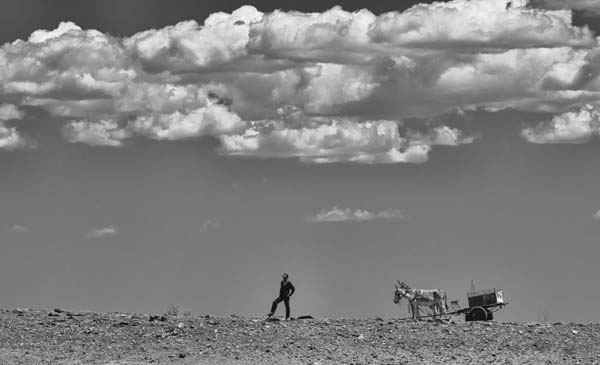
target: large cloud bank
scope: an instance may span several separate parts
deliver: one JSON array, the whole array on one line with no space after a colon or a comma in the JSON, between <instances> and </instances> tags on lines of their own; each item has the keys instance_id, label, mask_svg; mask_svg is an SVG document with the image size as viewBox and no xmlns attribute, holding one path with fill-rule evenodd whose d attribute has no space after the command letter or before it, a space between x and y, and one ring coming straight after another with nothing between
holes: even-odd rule
<instances>
[{"instance_id":1,"label":"large cloud bank","mask_svg":"<svg viewBox=\"0 0 600 365\"><path fill-rule=\"evenodd\" d=\"M11 108L41 108L62 122L62 133L68 141L97 146L122 146L140 137L170 141L208 136L219 138L219 152L226 155L271 158L298 158L309 163L351 162L360 163L419 163L428 160L428 152L437 145L456 146L474 141L473 133L452 128L452 121L438 116L477 109L500 110L505 108L556 113L578 113L577 108L596 104L600 95L598 40L587 27L573 27L570 10L557 6L537 7L525 0L458 0L417 5L404 11L376 15L367 10L348 12L337 6L323 13L279 12L263 13L249 5L230 13L213 13L201 24L192 20L119 38L94 30L85 30L70 22L63 22L55 30L37 30L26 40L19 40L0 46L0 102ZM17 129L5 127L6 116L0 122L0 148L13 149L24 146ZM524 127L523 136L536 144L570 139L540 136L548 129ZM424 121L424 129L412 130L403 123L406 117Z\"/></svg>"}]
</instances>

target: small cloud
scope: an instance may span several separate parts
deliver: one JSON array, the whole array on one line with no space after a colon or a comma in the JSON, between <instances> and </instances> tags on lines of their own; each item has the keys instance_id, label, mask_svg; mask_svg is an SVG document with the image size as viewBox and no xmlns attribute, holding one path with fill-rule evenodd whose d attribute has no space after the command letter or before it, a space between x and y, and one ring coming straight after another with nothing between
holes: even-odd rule
<instances>
[{"instance_id":1,"label":"small cloud","mask_svg":"<svg viewBox=\"0 0 600 365\"><path fill-rule=\"evenodd\" d=\"M527 126L522 129L521 134L528 142L539 144L548 144L565 143L578 144L585 143L594 137L600 135L600 107L594 105L588 104L576 110L554 116L551 121L545 121L540 123L536 126Z\"/></svg>"},{"instance_id":2,"label":"small cloud","mask_svg":"<svg viewBox=\"0 0 600 365\"><path fill-rule=\"evenodd\" d=\"M10 104L2 103L4 104L0 104L0 122L2 122L10 120L16 120L23 119L24 115L24 113L17 108L17 106Z\"/></svg>"},{"instance_id":3,"label":"small cloud","mask_svg":"<svg viewBox=\"0 0 600 365\"><path fill-rule=\"evenodd\" d=\"M108 237L116 236L118 234L118 230L114 227L113 226L110 226L102 228L97 228L90 231L85 235L86 238L91 239L101 238Z\"/></svg>"},{"instance_id":4,"label":"small cloud","mask_svg":"<svg viewBox=\"0 0 600 365\"><path fill-rule=\"evenodd\" d=\"M387 209L377 213L376 217L378 218L385 219L402 219L406 218L405 214L401 211L396 209Z\"/></svg>"},{"instance_id":5,"label":"small cloud","mask_svg":"<svg viewBox=\"0 0 600 365\"><path fill-rule=\"evenodd\" d=\"M85 119L78 121L72 121L63 127L63 134L68 141L72 143L84 143L93 146L113 146L111 147L123 146L125 140L131 137L131 133L128 129L122 128L116 121L108 119L92 122Z\"/></svg>"},{"instance_id":6,"label":"small cloud","mask_svg":"<svg viewBox=\"0 0 600 365\"><path fill-rule=\"evenodd\" d=\"M387 209L377 212L372 212L362 209L350 210L352 209L342 209L335 206L329 210L324 210L311 217L307 217L307 221L319 223L328 222L362 221L369 221L378 219L387 220L396 220L405 218L404 212L396 209Z\"/></svg>"},{"instance_id":7,"label":"small cloud","mask_svg":"<svg viewBox=\"0 0 600 365\"><path fill-rule=\"evenodd\" d=\"M16 224L11 227L11 231L15 233L24 233L29 232L29 228L28 227Z\"/></svg>"},{"instance_id":8,"label":"small cloud","mask_svg":"<svg viewBox=\"0 0 600 365\"><path fill-rule=\"evenodd\" d=\"M217 220L213 219L207 219L207 220L203 222L204 223L200 226L200 230L203 232L214 229L218 229L220 227L220 223Z\"/></svg>"},{"instance_id":9,"label":"small cloud","mask_svg":"<svg viewBox=\"0 0 600 365\"><path fill-rule=\"evenodd\" d=\"M14 105L10 104L0 104L0 149L11 151L21 148L29 147L33 149L37 148L37 143L19 132L16 127L7 126L5 122L11 120L16 120L23 119L25 114Z\"/></svg>"},{"instance_id":10,"label":"small cloud","mask_svg":"<svg viewBox=\"0 0 600 365\"><path fill-rule=\"evenodd\" d=\"M600 210L598 210L594 215L594 219L599 220L600 220Z\"/></svg>"}]
</instances>

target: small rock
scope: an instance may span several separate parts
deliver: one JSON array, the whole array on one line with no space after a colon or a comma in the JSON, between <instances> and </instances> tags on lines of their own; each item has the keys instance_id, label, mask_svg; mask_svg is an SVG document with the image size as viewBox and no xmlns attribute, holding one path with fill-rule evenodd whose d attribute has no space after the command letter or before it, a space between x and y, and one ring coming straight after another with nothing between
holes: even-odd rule
<instances>
[{"instance_id":1,"label":"small rock","mask_svg":"<svg viewBox=\"0 0 600 365\"><path fill-rule=\"evenodd\" d=\"M168 320L166 316L162 315L150 315L149 317L149 321L151 322L155 321L159 321L164 322Z\"/></svg>"}]
</instances>

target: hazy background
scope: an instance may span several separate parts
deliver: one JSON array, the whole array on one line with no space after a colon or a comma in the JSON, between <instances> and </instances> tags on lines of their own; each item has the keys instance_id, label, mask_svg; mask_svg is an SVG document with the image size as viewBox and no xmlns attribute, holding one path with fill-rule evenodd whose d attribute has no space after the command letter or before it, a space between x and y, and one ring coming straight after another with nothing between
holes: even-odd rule
<instances>
[{"instance_id":1,"label":"hazy background","mask_svg":"<svg viewBox=\"0 0 600 365\"><path fill-rule=\"evenodd\" d=\"M600 295L598 280L600 222L593 216L599 210L600 144L596 141L580 145L532 145L518 135L522 121L547 119L547 115L509 111L471 114L482 137L474 143L456 148L437 148L430 153L430 161L420 165L308 165L293 159L228 158L214 153L217 142L211 138L173 142L142 140L120 149L65 143L47 113L32 108L20 125L41 144L37 150L0 151L0 294L0 307L69 308L79 310L145 312L162 312L174 303L198 314L264 316L277 293L281 273L287 272L298 291L292 301L292 315L308 314L332 317L407 316L406 307L392 304L394 283L398 278L415 287L440 287L464 305L471 280L480 288L501 288L511 305L496 315L499 320L533 321L546 312L552 321L599 322L597 305ZM81 26L122 36L192 18L201 21L214 11L230 11L242 4L236 1L66 1L18 1L6 3L0 15L0 41L25 38L35 29L54 29L60 20L71 20ZM335 207L376 211L395 208L404 212L404 219L313 223L306 218ZM411 2L363 3L376 13L408 6ZM296 2L254 1L253 5L265 12L276 7L291 8ZM324 1L305 1L300 10L324 10L336 3ZM362 7L356 1L342 4L347 11Z\"/></svg>"}]
</instances>

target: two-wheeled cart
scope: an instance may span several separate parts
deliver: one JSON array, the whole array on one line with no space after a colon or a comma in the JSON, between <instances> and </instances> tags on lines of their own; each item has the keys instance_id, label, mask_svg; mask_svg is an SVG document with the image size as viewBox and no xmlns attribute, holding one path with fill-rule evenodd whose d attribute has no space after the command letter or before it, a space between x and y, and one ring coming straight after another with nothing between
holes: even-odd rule
<instances>
[{"instance_id":1,"label":"two-wheeled cart","mask_svg":"<svg viewBox=\"0 0 600 365\"><path fill-rule=\"evenodd\" d=\"M493 313L499 310L509 303L504 302L503 294L502 290L492 289L487 289L474 292L467 293L467 297L469 306L466 308L460 308L452 312L451 314L465 314L465 321L486 321L493 320Z\"/></svg>"},{"instance_id":2,"label":"two-wheeled cart","mask_svg":"<svg viewBox=\"0 0 600 365\"><path fill-rule=\"evenodd\" d=\"M504 299L502 290L492 289L488 289L484 290L467 292L468 306L469 307L461 308L457 300L451 301L451 305L446 314L450 316L463 315L465 316L465 321L486 321L493 320L494 316L493 313L501 309L508 304ZM425 318L438 317L429 312L422 312L420 318ZM419 306L418 311L424 311L425 309ZM402 318L402 320L407 320L413 318Z\"/></svg>"}]
</instances>

